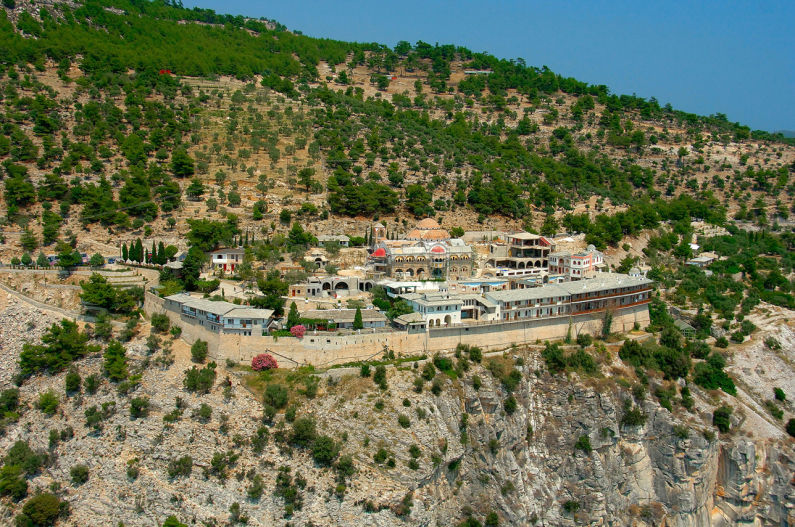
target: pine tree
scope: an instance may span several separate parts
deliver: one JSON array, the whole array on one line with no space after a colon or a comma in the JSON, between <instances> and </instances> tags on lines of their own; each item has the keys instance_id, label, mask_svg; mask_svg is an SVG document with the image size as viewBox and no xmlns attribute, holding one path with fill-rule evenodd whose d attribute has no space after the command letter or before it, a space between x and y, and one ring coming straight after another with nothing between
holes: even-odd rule
<instances>
[{"instance_id":1,"label":"pine tree","mask_svg":"<svg viewBox=\"0 0 795 527\"><path fill-rule=\"evenodd\" d=\"M122 259L126 261L127 260L129 256L127 247L126 243L123 243L122 248Z\"/></svg>"}]
</instances>

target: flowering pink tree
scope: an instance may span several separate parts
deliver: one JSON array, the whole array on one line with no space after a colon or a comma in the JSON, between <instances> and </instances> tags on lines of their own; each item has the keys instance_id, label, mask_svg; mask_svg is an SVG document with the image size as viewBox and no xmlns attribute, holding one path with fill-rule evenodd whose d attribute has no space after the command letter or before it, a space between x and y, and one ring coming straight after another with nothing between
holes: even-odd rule
<instances>
[{"instance_id":1,"label":"flowering pink tree","mask_svg":"<svg viewBox=\"0 0 795 527\"><path fill-rule=\"evenodd\" d=\"M279 368L277 362L270 354L266 353L262 353L255 356L252 360L252 370L259 371L273 369Z\"/></svg>"},{"instance_id":2,"label":"flowering pink tree","mask_svg":"<svg viewBox=\"0 0 795 527\"><path fill-rule=\"evenodd\" d=\"M291 327L290 331L293 336L299 338L299 339L303 337L304 336L306 332L306 327L303 325L299 324L292 327Z\"/></svg>"}]
</instances>

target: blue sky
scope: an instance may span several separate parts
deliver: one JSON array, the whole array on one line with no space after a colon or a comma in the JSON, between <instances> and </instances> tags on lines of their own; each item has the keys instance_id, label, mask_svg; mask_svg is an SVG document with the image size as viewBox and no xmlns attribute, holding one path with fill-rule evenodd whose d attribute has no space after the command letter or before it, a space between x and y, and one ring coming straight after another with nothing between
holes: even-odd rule
<instances>
[{"instance_id":1,"label":"blue sky","mask_svg":"<svg viewBox=\"0 0 795 527\"><path fill-rule=\"evenodd\" d=\"M393 45L400 40L451 43L505 58L523 57L529 65L547 65L555 72L587 82L606 85L615 93L657 98L662 104L670 102L675 108L700 114L725 113L731 121L739 121L755 129L795 131L795 1L736 2L698 1L641 2L637 1L552 1L541 2L512 0L487 2L435 0L394 2L339 0L256 2L240 0L183 0L186 7L200 6L224 13L270 18L310 36Z\"/></svg>"}]
</instances>

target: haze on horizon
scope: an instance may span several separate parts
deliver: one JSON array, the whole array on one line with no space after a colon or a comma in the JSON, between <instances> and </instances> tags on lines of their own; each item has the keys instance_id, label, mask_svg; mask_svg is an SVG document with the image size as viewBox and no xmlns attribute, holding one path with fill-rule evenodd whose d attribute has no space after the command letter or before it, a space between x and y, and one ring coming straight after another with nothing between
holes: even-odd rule
<instances>
[{"instance_id":1,"label":"haze on horizon","mask_svg":"<svg viewBox=\"0 0 795 527\"><path fill-rule=\"evenodd\" d=\"M507 0L491 5L468 0L425 2L405 0L399 6L357 0L284 2L251 2L243 0L187 0L184 6L214 9L218 12L273 19L309 36L350 41L383 43L391 47L401 40L460 45L475 51L485 51L502 58L524 58L528 65L547 66L557 73L591 83L608 85L612 93L656 97L661 104L671 103L676 109L705 115L723 113L733 122L768 131L795 130L795 41L790 22L795 19L795 2L778 1L757 4L752 2L668 2L663 10L656 4L624 1L605 3L579 2L542 3Z\"/></svg>"}]
</instances>

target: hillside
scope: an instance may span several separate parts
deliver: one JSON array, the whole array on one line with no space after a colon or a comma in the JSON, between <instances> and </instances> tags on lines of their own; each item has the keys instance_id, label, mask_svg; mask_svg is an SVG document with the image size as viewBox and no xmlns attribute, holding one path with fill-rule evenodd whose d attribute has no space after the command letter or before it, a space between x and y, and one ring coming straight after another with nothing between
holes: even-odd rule
<instances>
[{"instance_id":1,"label":"hillside","mask_svg":"<svg viewBox=\"0 0 795 527\"><path fill-rule=\"evenodd\" d=\"M372 219L387 221L397 234L411 227L411 217L437 216L443 226L469 229L526 227L550 234L564 230L586 232L597 246L619 245L620 238L682 214L654 204L658 214L648 214L648 204L681 196L686 215L721 222L724 214L768 225L785 220L792 211L794 146L786 139L728 122L724 115L702 117L677 111L652 99L611 95L605 86L591 86L550 72L454 47L402 43L394 49L318 40L286 32L276 24L161 6L89 2L71 11L61 4L26 4L5 10L0 24L9 53L3 59L3 135L0 150L6 174L4 259L17 252L26 227L36 237L25 245L50 247L59 236L77 240L81 252L115 255L119 242L141 237L178 242L186 218L237 215L244 230L270 235L297 219L316 234L336 232L363 235ZM173 43L167 53L149 38L158 30ZM201 39L204 53L196 54L180 44ZM133 30L135 44L118 45ZM493 71L488 75L466 75L471 69Z\"/></svg>"},{"instance_id":2,"label":"hillside","mask_svg":"<svg viewBox=\"0 0 795 527\"><path fill-rule=\"evenodd\" d=\"M222 15L169 0L3 0L0 12L0 421L0 524L76 526L368 525L716 527L795 524L795 374L795 234L795 139L730 122L725 115L702 116L681 112L652 98L619 95L548 70L451 45L353 43L306 37L272 20ZM372 223L383 222L390 238L399 238L428 216L473 244L473 278L482 275L494 233L523 229L555 237L557 250L601 249L610 272L643 274L650 295L630 306L650 314L616 333L611 307L596 308L592 322L551 343L528 331L519 346L499 332L496 351L454 343L434 356L390 351L374 327L364 351L369 361L332 367L286 364L310 308L376 306L389 320L412 309L379 286L345 297L289 298L288 287L312 274L362 276ZM262 329L281 366L257 371L231 350L210 348L181 323L143 305L154 290L163 296L182 291L274 310L280 325ZM207 271L207 251L239 244L243 257L231 271ZM159 265L107 264L103 258L123 254L140 263L151 246ZM317 234L349 234L352 247L318 246ZM188 252L178 271L159 267L182 249ZM326 322L311 336L341 329ZM238 320L251 335L252 321Z\"/></svg>"}]
</instances>

